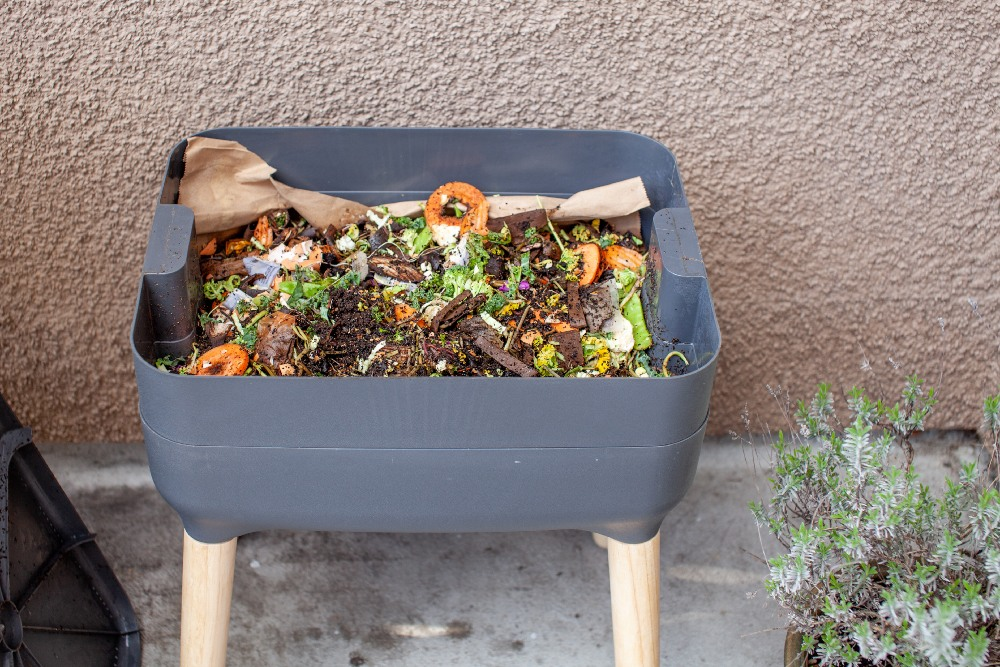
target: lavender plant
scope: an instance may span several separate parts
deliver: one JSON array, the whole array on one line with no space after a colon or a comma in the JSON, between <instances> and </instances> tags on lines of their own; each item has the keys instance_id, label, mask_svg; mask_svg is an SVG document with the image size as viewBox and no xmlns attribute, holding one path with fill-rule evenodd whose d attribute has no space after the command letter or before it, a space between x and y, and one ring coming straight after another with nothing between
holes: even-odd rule
<instances>
[{"instance_id":1,"label":"lavender plant","mask_svg":"<svg viewBox=\"0 0 1000 667\"><path fill-rule=\"evenodd\" d=\"M992 465L966 464L938 495L922 484L913 468L913 435L923 429L936 401L934 392L915 376L907 380L900 401L892 405L870 398L863 389L852 389L847 398L847 417L840 420L828 385L821 385L810 403L800 402L794 417L800 431L773 441L772 498L766 503L750 503L757 524L771 532L785 549L782 554L769 559L768 593L788 611L790 626L803 633L803 649L822 665L969 666L1000 665L1000 496L994 463L1000 458L1000 394L985 399L983 430Z\"/></svg>"}]
</instances>

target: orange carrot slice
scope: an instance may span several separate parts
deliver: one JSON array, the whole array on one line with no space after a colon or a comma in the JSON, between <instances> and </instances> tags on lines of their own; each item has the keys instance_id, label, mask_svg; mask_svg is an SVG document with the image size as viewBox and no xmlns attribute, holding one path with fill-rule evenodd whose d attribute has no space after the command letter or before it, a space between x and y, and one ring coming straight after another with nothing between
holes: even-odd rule
<instances>
[{"instance_id":1,"label":"orange carrot slice","mask_svg":"<svg viewBox=\"0 0 1000 667\"><path fill-rule=\"evenodd\" d=\"M253 233L253 237L265 247L263 248L270 248L273 241L273 233L267 216L265 215L260 217Z\"/></svg>"},{"instance_id":2,"label":"orange carrot slice","mask_svg":"<svg viewBox=\"0 0 1000 667\"><path fill-rule=\"evenodd\" d=\"M589 285L595 281L600 274L601 256L601 249L597 244L591 243L587 243L576 247L574 251L581 254L581 271L579 282L581 286Z\"/></svg>"},{"instance_id":3,"label":"orange carrot slice","mask_svg":"<svg viewBox=\"0 0 1000 667\"><path fill-rule=\"evenodd\" d=\"M212 237L206 244L200 252L200 256L210 256L216 253L217 245L217 241L215 237Z\"/></svg>"},{"instance_id":4,"label":"orange carrot slice","mask_svg":"<svg viewBox=\"0 0 1000 667\"><path fill-rule=\"evenodd\" d=\"M397 322L405 320L411 317L416 313L416 309L406 304L395 304L394 309L394 314Z\"/></svg>"},{"instance_id":5,"label":"orange carrot slice","mask_svg":"<svg viewBox=\"0 0 1000 667\"><path fill-rule=\"evenodd\" d=\"M607 269L629 269L634 271L639 269L643 262L643 258L642 254L619 245L611 245L603 250L603 258L604 264Z\"/></svg>"},{"instance_id":6,"label":"orange carrot slice","mask_svg":"<svg viewBox=\"0 0 1000 667\"><path fill-rule=\"evenodd\" d=\"M242 375L246 370L249 364L249 354L240 346L233 343L228 343L210 349L198 358L196 375L222 375L227 376Z\"/></svg>"}]
</instances>

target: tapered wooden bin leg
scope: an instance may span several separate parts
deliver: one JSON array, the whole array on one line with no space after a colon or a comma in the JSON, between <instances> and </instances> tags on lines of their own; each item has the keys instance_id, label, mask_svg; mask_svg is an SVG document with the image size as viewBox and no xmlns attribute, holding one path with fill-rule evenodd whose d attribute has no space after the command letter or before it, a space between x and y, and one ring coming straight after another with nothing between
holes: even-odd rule
<instances>
[{"instance_id":1,"label":"tapered wooden bin leg","mask_svg":"<svg viewBox=\"0 0 1000 667\"><path fill-rule=\"evenodd\" d=\"M613 631L616 667L653 667L659 665L659 620L660 582L659 571L660 535L658 534L647 542L634 545L624 543L608 538L608 547Z\"/></svg>"},{"instance_id":2,"label":"tapered wooden bin leg","mask_svg":"<svg viewBox=\"0 0 1000 667\"><path fill-rule=\"evenodd\" d=\"M218 544L208 544L197 541L184 532L181 625L181 667L225 667L237 538Z\"/></svg>"}]
</instances>

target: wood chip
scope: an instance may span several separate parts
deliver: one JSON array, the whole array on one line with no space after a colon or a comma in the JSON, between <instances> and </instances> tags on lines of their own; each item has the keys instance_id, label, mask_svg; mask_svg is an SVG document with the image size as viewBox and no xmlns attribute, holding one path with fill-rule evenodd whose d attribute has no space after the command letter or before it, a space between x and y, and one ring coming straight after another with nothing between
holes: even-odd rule
<instances>
[{"instance_id":1,"label":"wood chip","mask_svg":"<svg viewBox=\"0 0 1000 667\"><path fill-rule=\"evenodd\" d=\"M534 377L538 375L537 371L506 351L491 342L483 336L479 336L475 341L476 346L506 368L522 377Z\"/></svg>"},{"instance_id":2,"label":"wood chip","mask_svg":"<svg viewBox=\"0 0 1000 667\"><path fill-rule=\"evenodd\" d=\"M466 315L477 310L481 306L486 302L486 295L479 295L472 298L470 290L464 290L447 304L438 311L431 323L432 330L436 332L440 329L449 327L457 322Z\"/></svg>"},{"instance_id":3,"label":"wood chip","mask_svg":"<svg viewBox=\"0 0 1000 667\"><path fill-rule=\"evenodd\" d=\"M585 358L581 342L580 331L575 329L567 329L569 330L553 333L549 339L558 345L558 352L564 357L560 362L561 367L565 370L583 366L585 362Z\"/></svg>"},{"instance_id":4,"label":"wood chip","mask_svg":"<svg viewBox=\"0 0 1000 667\"><path fill-rule=\"evenodd\" d=\"M216 347L221 345L226 342L229 333L234 327L233 321L226 319L220 322L211 321L205 324L204 329L207 336L212 347Z\"/></svg>"},{"instance_id":5,"label":"wood chip","mask_svg":"<svg viewBox=\"0 0 1000 667\"><path fill-rule=\"evenodd\" d=\"M370 269L378 274L404 282L418 283L424 280L424 275L418 268L407 262L398 258L385 256L374 256L368 258L368 264Z\"/></svg>"},{"instance_id":6,"label":"wood chip","mask_svg":"<svg viewBox=\"0 0 1000 667\"><path fill-rule=\"evenodd\" d=\"M475 316L458 321L456 326L457 330L472 340L478 337L482 336L497 344L501 344L498 333L479 316Z\"/></svg>"},{"instance_id":7,"label":"wood chip","mask_svg":"<svg viewBox=\"0 0 1000 667\"><path fill-rule=\"evenodd\" d=\"M464 290L453 298L450 302L440 308L434 316L431 323L431 328L436 333L451 312L458 308L458 306L471 296L470 290Z\"/></svg>"},{"instance_id":8,"label":"wood chip","mask_svg":"<svg viewBox=\"0 0 1000 667\"><path fill-rule=\"evenodd\" d=\"M588 329L592 331L600 331L605 323L615 315L618 298L613 279L599 283L590 289L581 292L581 302L586 317Z\"/></svg>"},{"instance_id":9,"label":"wood chip","mask_svg":"<svg viewBox=\"0 0 1000 667\"><path fill-rule=\"evenodd\" d=\"M567 302L569 319L569 323L576 328L584 328L587 324L580 297L580 290L578 282L569 282L566 284L567 296Z\"/></svg>"},{"instance_id":10,"label":"wood chip","mask_svg":"<svg viewBox=\"0 0 1000 667\"><path fill-rule=\"evenodd\" d=\"M543 208L496 218L492 218L487 221L487 229L498 233L506 225L511 234L512 241L516 247L524 242L524 233L528 227L542 228L547 225L548 219Z\"/></svg>"},{"instance_id":11,"label":"wood chip","mask_svg":"<svg viewBox=\"0 0 1000 667\"><path fill-rule=\"evenodd\" d=\"M220 260L212 259L203 260L201 266L203 278L210 278L217 280L224 279L232 275L248 276L248 273L241 258L233 258Z\"/></svg>"}]
</instances>

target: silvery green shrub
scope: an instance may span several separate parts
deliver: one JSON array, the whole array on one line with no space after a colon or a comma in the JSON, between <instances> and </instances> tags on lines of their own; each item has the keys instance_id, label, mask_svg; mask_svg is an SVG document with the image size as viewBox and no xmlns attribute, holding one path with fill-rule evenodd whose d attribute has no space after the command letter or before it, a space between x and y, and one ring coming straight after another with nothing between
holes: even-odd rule
<instances>
[{"instance_id":1,"label":"silvery green shrub","mask_svg":"<svg viewBox=\"0 0 1000 667\"><path fill-rule=\"evenodd\" d=\"M772 497L768 503L750 503L757 524L773 533L784 549L781 555L770 558L766 590L788 612L790 625L804 634L804 649L824 665L980 666L1000 664L1000 496L995 469L1000 438L1000 394L985 399L983 431L991 460L989 467L970 462L937 494L921 483L912 468L914 434L921 431L935 404L934 392L916 377L908 378L899 402L892 405L870 399L863 389L851 390L844 420L837 414L829 386L822 384L810 403L799 403L795 416L798 433L779 433L771 448L773 455Z\"/></svg>"}]
</instances>

